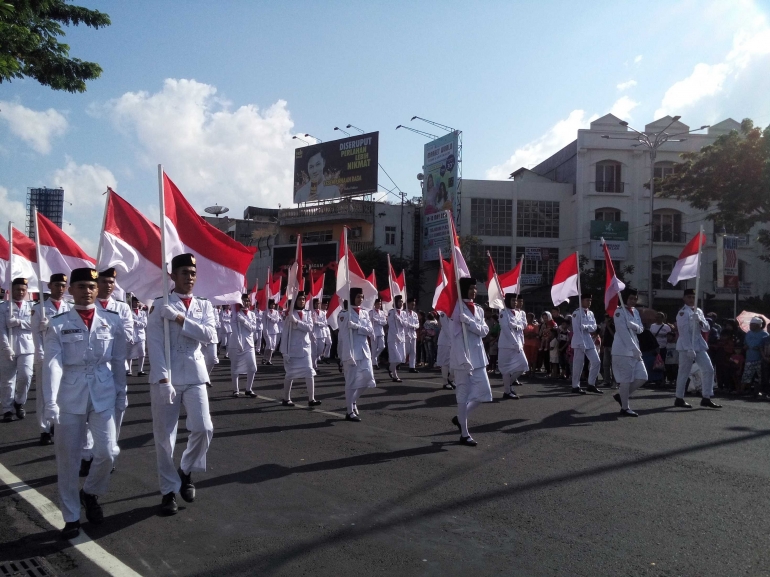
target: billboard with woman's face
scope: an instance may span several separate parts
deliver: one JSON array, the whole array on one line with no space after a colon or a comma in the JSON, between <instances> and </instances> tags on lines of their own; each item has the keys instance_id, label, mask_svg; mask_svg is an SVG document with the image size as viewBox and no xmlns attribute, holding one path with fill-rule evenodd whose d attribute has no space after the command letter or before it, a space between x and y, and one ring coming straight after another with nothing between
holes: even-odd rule
<instances>
[{"instance_id":1,"label":"billboard with woman's face","mask_svg":"<svg viewBox=\"0 0 770 577\"><path fill-rule=\"evenodd\" d=\"M425 215L423 231L423 260L438 260L438 252L440 248L445 256L449 253L449 238L447 234L446 221L443 211L448 210L455 214L458 182L458 132L453 132L426 144L424 151L423 182L423 202L425 209Z\"/></svg>"},{"instance_id":2,"label":"billboard with woman's face","mask_svg":"<svg viewBox=\"0 0 770 577\"><path fill-rule=\"evenodd\" d=\"M377 192L378 162L378 132L372 132L328 142L324 142L301 148L295 149L294 186L294 203L301 203L335 199L341 197L369 194Z\"/></svg>"}]
</instances>

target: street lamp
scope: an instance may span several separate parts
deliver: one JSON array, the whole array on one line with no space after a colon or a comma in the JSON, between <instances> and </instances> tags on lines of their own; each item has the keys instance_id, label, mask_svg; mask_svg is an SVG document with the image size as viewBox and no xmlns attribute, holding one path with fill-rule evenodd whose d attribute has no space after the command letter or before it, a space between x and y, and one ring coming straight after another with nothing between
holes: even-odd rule
<instances>
[{"instance_id":1,"label":"street lamp","mask_svg":"<svg viewBox=\"0 0 770 577\"><path fill-rule=\"evenodd\" d=\"M316 140L318 143L322 143L323 141L320 139L308 133L307 133L303 136L308 137L310 137Z\"/></svg>"},{"instance_id":2,"label":"street lamp","mask_svg":"<svg viewBox=\"0 0 770 577\"><path fill-rule=\"evenodd\" d=\"M309 145L309 142L295 135L295 136L292 137L292 139L296 139L302 141L300 142L304 142L307 145Z\"/></svg>"},{"instance_id":3,"label":"street lamp","mask_svg":"<svg viewBox=\"0 0 770 577\"><path fill-rule=\"evenodd\" d=\"M349 124L345 127L348 128L353 128L357 130L362 134L366 132L365 131L351 124Z\"/></svg>"},{"instance_id":4,"label":"street lamp","mask_svg":"<svg viewBox=\"0 0 770 577\"><path fill-rule=\"evenodd\" d=\"M673 138L709 128L709 124L698 128L669 135L666 131L682 117L678 115L673 117L671 121L662 131L649 133L641 132L629 126L628 122L620 120L619 124L633 131L637 135L632 137L619 137L602 134L601 138L613 140L629 140L637 142L632 147L643 147L649 149L650 161L650 204L649 227L649 270L648 293L648 307L653 309L653 225L654 217L653 213L654 207L654 176L655 162L658 148L668 142L682 142L688 140L684 138Z\"/></svg>"},{"instance_id":5,"label":"street lamp","mask_svg":"<svg viewBox=\"0 0 770 577\"><path fill-rule=\"evenodd\" d=\"M346 135L346 136L350 136L350 133L340 128L335 126L334 129L335 131L339 131Z\"/></svg>"}]
</instances>

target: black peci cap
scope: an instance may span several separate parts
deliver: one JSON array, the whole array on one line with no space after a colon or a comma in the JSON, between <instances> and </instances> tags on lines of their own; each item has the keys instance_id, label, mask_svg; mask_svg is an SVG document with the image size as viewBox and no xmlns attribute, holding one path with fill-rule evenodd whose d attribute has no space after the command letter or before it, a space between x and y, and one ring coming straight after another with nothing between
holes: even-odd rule
<instances>
[{"instance_id":1,"label":"black peci cap","mask_svg":"<svg viewBox=\"0 0 770 577\"><path fill-rule=\"evenodd\" d=\"M48 285L49 284L60 282L66 283L68 279L67 275L63 273L56 273L51 275L49 281Z\"/></svg>"},{"instance_id":2,"label":"black peci cap","mask_svg":"<svg viewBox=\"0 0 770 577\"><path fill-rule=\"evenodd\" d=\"M85 281L90 282L96 282L97 278L99 277L99 273L95 269L87 267L81 268L73 269L70 274L70 287L76 283Z\"/></svg>"},{"instance_id":3,"label":"black peci cap","mask_svg":"<svg viewBox=\"0 0 770 577\"><path fill-rule=\"evenodd\" d=\"M110 267L98 273L99 278L100 277L109 278L116 278L117 276L117 272L115 268L114 267Z\"/></svg>"},{"instance_id":4,"label":"black peci cap","mask_svg":"<svg viewBox=\"0 0 770 577\"><path fill-rule=\"evenodd\" d=\"M194 255L189 253L183 253L185 254L180 254L173 257L171 263L171 268L172 272L177 269L181 267L196 267L196 260Z\"/></svg>"},{"instance_id":5,"label":"black peci cap","mask_svg":"<svg viewBox=\"0 0 770 577\"><path fill-rule=\"evenodd\" d=\"M20 285L24 286L28 286L28 282L27 278L21 277L17 277L12 280L12 286Z\"/></svg>"},{"instance_id":6,"label":"black peci cap","mask_svg":"<svg viewBox=\"0 0 770 577\"><path fill-rule=\"evenodd\" d=\"M686 296L695 295L695 290L690 288L691 289L685 289L683 292L683 296Z\"/></svg>"}]
</instances>

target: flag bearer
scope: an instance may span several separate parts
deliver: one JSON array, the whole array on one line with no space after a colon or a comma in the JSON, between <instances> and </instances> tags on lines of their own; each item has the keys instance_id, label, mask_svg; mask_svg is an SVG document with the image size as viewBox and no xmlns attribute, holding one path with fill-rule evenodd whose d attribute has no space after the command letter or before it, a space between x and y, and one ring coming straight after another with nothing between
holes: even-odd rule
<instances>
[{"instance_id":1,"label":"flag bearer","mask_svg":"<svg viewBox=\"0 0 770 577\"><path fill-rule=\"evenodd\" d=\"M369 313L360 307L364 299L362 288L350 288L350 297L352 305L339 313L339 336L340 356L343 366L345 385L346 409L346 420L360 422L360 417L356 401L366 388L376 387L376 383L374 378L369 340L374 337L374 328L369 317Z\"/></svg>"},{"instance_id":2,"label":"flag bearer","mask_svg":"<svg viewBox=\"0 0 770 577\"><path fill-rule=\"evenodd\" d=\"M601 363L593 341L591 334L597 330L595 318L590 308L592 300L592 294L586 293L580 295L580 307L572 314L572 325L573 335L571 343L573 350L572 381L572 393L586 394L585 390L580 387L580 380L583 369L585 358L589 358L589 372L587 389L593 393L603 394L601 390L596 387L596 381L601 367Z\"/></svg>"},{"instance_id":3,"label":"flag bearer","mask_svg":"<svg viewBox=\"0 0 770 577\"><path fill-rule=\"evenodd\" d=\"M638 311L634 308L637 302L638 294L635 289L626 289L624 293L625 307L617 308L614 314L615 333L611 351L613 375L619 384L619 392L612 396L621 406L620 415L626 417L638 417L637 413L630 409L629 402L630 395L647 381L648 375L642 359L642 355L637 337L645 330Z\"/></svg>"},{"instance_id":4,"label":"flag bearer","mask_svg":"<svg viewBox=\"0 0 770 577\"><path fill-rule=\"evenodd\" d=\"M386 312L382 310L382 302L379 298L374 301L374 309L369 314L374 329L373 346L374 349L372 357L373 368L379 368L379 362L380 356L385 349L385 328L388 323L388 316Z\"/></svg>"},{"instance_id":5,"label":"flag bearer","mask_svg":"<svg viewBox=\"0 0 770 577\"><path fill-rule=\"evenodd\" d=\"M24 407L32 379L35 351L32 326L32 303L26 299L27 295L28 283L26 278L19 277L12 280L11 300L0 303L0 394L4 422L12 422L14 411L18 419L24 419L26 414Z\"/></svg>"},{"instance_id":6,"label":"flag bearer","mask_svg":"<svg viewBox=\"0 0 770 577\"><path fill-rule=\"evenodd\" d=\"M683 294L684 305L677 315L677 322L678 336L676 348L679 353L679 368L677 377L675 407L691 408L691 405L684 400L684 396L688 378L693 364L697 364L702 374L702 393L701 406L712 408L722 408L712 400L713 393L714 371L711 361L707 353L708 345L703 337L703 332L708 332L710 328L701 309L696 307L696 297L694 289L686 289Z\"/></svg>"},{"instance_id":7,"label":"flag bearer","mask_svg":"<svg viewBox=\"0 0 770 577\"><path fill-rule=\"evenodd\" d=\"M272 365L272 357L277 345L278 337L280 333L280 327L281 317L279 312L273 299L269 299L267 305L267 309L264 313L264 329L263 329L265 344L265 352L262 360L262 364L267 365Z\"/></svg>"},{"instance_id":8,"label":"flag bearer","mask_svg":"<svg viewBox=\"0 0 770 577\"><path fill-rule=\"evenodd\" d=\"M526 318L516 307L518 295L513 293L505 293L505 307L500 316L500 325L501 329L498 343L499 353L499 370L501 371L504 385L503 399L519 399L514 389L514 385L522 374L528 370L528 362L523 349L524 345L524 339L523 332L526 326Z\"/></svg>"},{"instance_id":9,"label":"flag bearer","mask_svg":"<svg viewBox=\"0 0 770 577\"><path fill-rule=\"evenodd\" d=\"M138 299L132 296L133 339L129 348L128 361L128 375L131 376L133 360L137 360L138 368L137 376L146 376L147 372L144 372L145 353L147 314Z\"/></svg>"},{"instance_id":10,"label":"flag bearer","mask_svg":"<svg viewBox=\"0 0 770 577\"><path fill-rule=\"evenodd\" d=\"M452 319L443 312L439 312L438 315L441 329L440 330L437 345L437 356L436 363L441 369L443 383L443 388L449 390L455 389L456 387L453 381L454 375L451 369L450 364L452 345L453 324Z\"/></svg>"},{"instance_id":11,"label":"flag bearer","mask_svg":"<svg viewBox=\"0 0 770 577\"><path fill-rule=\"evenodd\" d=\"M389 374L393 382L402 382L397 372L398 365L406 360L406 352L405 348L406 340L406 325L405 312L401 310L403 305L403 297L397 294L393 299L393 307L388 313L388 339L389 365Z\"/></svg>"},{"instance_id":12,"label":"flag bearer","mask_svg":"<svg viewBox=\"0 0 770 577\"><path fill-rule=\"evenodd\" d=\"M309 406L316 406L322 403L314 398L314 375L311 343L313 328L313 320L309 311L304 310L306 298L304 291L298 291L297 295L293 302L289 303L290 308L285 321L281 341L281 352L283 357L285 373L282 405L287 406L295 406L291 399L291 388L294 379L304 378L306 383Z\"/></svg>"},{"instance_id":13,"label":"flag bearer","mask_svg":"<svg viewBox=\"0 0 770 577\"><path fill-rule=\"evenodd\" d=\"M252 389L254 380L257 370L255 351L254 335L256 328L256 316L250 309L249 294L243 294L241 305L235 305L234 315L229 343L229 349L232 353L230 366L232 383L234 388L233 397L239 397L239 374L246 374L247 378L245 396L253 398L257 396Z\"/></svg>"},{"instance_id":14,"label":"flag bearer","mask_svg":"<svg viewBox=\"0 0 770 577\"><path fill-rule=\"evenodd\" d=\"M407 303L407 311L404 312L405 348L409 361L409 373L417 373L416 365L417 353L417 330L420 326L419 317L415 309L416 305L416 298L410 298Z\"/></svg>"}]
</instances>

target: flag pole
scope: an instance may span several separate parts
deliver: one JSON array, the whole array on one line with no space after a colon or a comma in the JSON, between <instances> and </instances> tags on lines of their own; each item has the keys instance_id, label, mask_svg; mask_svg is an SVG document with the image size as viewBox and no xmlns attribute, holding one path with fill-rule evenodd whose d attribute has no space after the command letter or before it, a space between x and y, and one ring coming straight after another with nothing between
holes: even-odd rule
<instances>
[{"instance_id":1,"label":"flag pole","mask_svg":"<svg viewBox=\"0 0 770 577\"><path fill-rule=\"evenodd\" d=\"M487 251L487 255L491 262L493 267L494 273L494 280L497 286L499 293L503 298L503 305L505 302L505 296L502 289L496 269L494 262L489 251Z\"/></svg>"},{"instance_id":2,"label":"flag pole","mask_svg":"<svg viewBox=\"0 0 770 577\"><path fill-rule=\"evenodd\" d=\"M346 282L348 293L347 297L348 305L348 322L346 323L348 328L348 336L349 348L351 359L354 365L356 365L353 352L353 348L352 329L349 322L351 309L352 309L353 305L350 298L350 272L349 268L350 252L350 248L348 242L348 228L346 225L343 230L346 254L345 253L346 276ZM389 252L388 254L388 263L389 261Z\"/></svg>"},{"instance_id":3,"label":"flag pole","mask_svg":"<svg viewBox=\"0 0 770 577\"><path fill-rule=\"evenodd\" d=\"M164 194L163 169L161 164L158 164L159 201L160 215L161 249L163 296L163 304L165 308L169 303L169 292L168 271L166 257L166 238L165 215L165 201ZM163 317L164 325L164 355L168 382L172 384L170 345L170 333L169 320ZM106 216L106 206L105 208L105 218Z\"/></svg>"},{"instance_id":4,"label":"flag pole","mask_svg":"<svg viewBox=\"0 0 770 577\"><path fill-rule=\"evenodd\" d=\"M460 313L460 316L462 316L460 304L464 305L460 289L459 276L455 252L456 233L450 210L446 210L445 213L449 222L452 236L450 244L451 250L451 262L452 262L455 279L458 303L458 309ZM461 325L463 336L464 349L466 357L470 357L467 333L467 329L461 318L458 319Z\"/></svg>"},{"instance_id":5,"label":"flag pole","mask_svg":"<svg viewBox=\"0 0 770 577\"><path fill-rule=\"evenodd\" d=\"M7 283L9 296L8 303L11 319L14 315L12 288L13 274L13 222L9 220L8 226L9 260L7 278ZM15 350L15 346L13 329L7 329L9 333L9 338L12 356Z\"/></svg>"},{"instance_id":6,"label":"flag pole","mask_svg":"<svg viewBox=\"0 0 770 577\"><path fill-rule=\"evenodd\" d=\"M701 225L699 229L698 248L698 260L696 281L695 292L695 309L697 312L698 306L699 294L700 274L701 270L702 250L702 244L703 226Z\"/></svg>"},{"instance_id":7,"label":"flag pole","mask_svg":"<svg viewBox=\"0 0 770 577\"><path fill-rule=\"evenodd\" d=\"M41 316L44 320L46 317L46 313L44 304L45 300L42 285L43 284L41 267L42 261L41 256L39 236L40 236L40 231L37 207L35 204L33 208L35 228L35 235L36 255L38 267L38 281L39 299L41 312Z\"/></svg>"},{"instance_id":8,"label":"flag pole","mask_svg":"<svg viewBox=\"0 0 770 577\"><path fill-rule=\"evenodd\" d=\"M102 242L106 225L107 212L109 204L111 197L112 190L109 186L106 192L107 197L105 203L103 215L103 220L102 224L101 235L99 244L97 248L97 253L96 266L98 269L101 265L100 261L102 252ZM165 262L165 259L162 259L162 262ZM164 223L161 223L162 228Z\"/></svg>"},{"instance_id":9,"label":"flag pole","mask_svg":"<svg viewBox=\"0 0 770 577\"><path fill-rule=\"evenodd\" d=\"M582 292L580 280L579 251L575 251L577 267L578 308L579 315L580 327L581 341L584 346L586 346L582 329L583 324L582 301Z\"/></svg>"}]
</instances>

